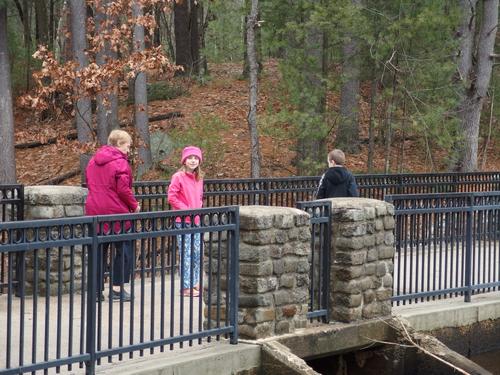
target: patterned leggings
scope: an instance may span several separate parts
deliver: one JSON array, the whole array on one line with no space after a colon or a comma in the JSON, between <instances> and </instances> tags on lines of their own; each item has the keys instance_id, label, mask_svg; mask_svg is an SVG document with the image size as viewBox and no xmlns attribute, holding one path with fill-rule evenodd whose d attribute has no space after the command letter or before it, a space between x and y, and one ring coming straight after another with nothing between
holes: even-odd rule
<instances>
[{"instance_id":1,"label":"patterned leggings","mask_svg":"<svg viewBox=\"0 0 500 375\"><path fill-rule=\"evenodd\" d=\"M201 237L200 233L194 233L196 234L178 235L177 238L178 247L182 248L180 273L182 281L182 289L190 289L196 286L200 283L200 242ZM192 247L191 244L191 239L194 239ZM191 269L192 271L192 284L191 281ZM180 224L175 225L180 227ZM185 225L187 228L188 224Z\"/></svg>"}]
</instances>

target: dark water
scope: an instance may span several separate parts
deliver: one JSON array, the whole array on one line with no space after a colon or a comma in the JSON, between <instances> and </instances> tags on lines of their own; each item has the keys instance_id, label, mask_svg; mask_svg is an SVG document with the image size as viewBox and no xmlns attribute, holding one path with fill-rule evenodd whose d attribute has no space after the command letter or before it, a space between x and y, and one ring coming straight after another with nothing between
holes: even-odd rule
<instances>
[{"instance_id":1,"label":"dark water","mask_svg":"<svg viewBox=\"0 0 500 375\"><path fill-rule=\"evenodd\" d=\"M491 352L471 357L470 359L485 369L489 371L494 375L500 375L500 350L498 351Z\"/></svg>"},{"instance_id":2,"label":"dark water","mask_svg":"<svg viewBox=\"0 0 500 375\"><path fill-rule=\"evenodd\" d=\"M352 353L348 353L341 355L321 358L307 361L308 364L318 372L324 375L428 375L430 374L435 375L456 374L452 369L432 359L425 355L421 355L413 351L407 353L401 357L397 358L389 351L359 351ZM500 350L471 357L470 359L494 375L500 375Z\"/></svg>"}]
</instances>

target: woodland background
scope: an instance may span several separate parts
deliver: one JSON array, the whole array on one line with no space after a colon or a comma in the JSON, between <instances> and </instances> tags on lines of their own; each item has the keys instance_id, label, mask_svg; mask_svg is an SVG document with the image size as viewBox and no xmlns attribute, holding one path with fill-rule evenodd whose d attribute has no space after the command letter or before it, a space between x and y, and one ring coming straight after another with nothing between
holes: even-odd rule
<instances>
[{"instance_id":1,"label":"woodland background","mask_svg":"<svg viewBox=\"0 0 500 375\"><path fill-rule=\"evenodd\" d=\"M500 170L499 84L498 52L498 0L177 0L0 0L0 183L49 184L80 184L85 163L112 128L122 127L135 135L133 163L137 179L167 179L179 166L180 149L189 143L204 148L206 178L307 175L319 174L326 166L326 152L334 147L347 151L348 167L358 173L379 173Z\"/></svg>"}]
</instances>

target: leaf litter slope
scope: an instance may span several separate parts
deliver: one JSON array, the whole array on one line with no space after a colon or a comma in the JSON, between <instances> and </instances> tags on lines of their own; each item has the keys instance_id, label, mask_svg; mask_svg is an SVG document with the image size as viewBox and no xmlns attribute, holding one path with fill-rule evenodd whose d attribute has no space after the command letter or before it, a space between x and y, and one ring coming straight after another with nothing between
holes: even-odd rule
<instances>
[{"instance_id":1,"label":"leaf litter slope","mask_svg":"<svg viewBox=\"0 0 500 375\"><path fill-rule=\"evenodd\" d=\"M250 168L250 152L249 133L247 121L248 103L248 82L241 79L241 64L226 63L210 66L211 79L201 85L182 81L189 94L174 99L153 101L149 103L149 117L174 112L181 112L181 117L150 123L150 131L160 131L168 134L174 129L188 132L190 127L201 118L215 118L229 126L212 142L222 154L220 160L206 169L206 178L249 178ZM26 185L42 184L53 177L65 174L78 168L80 149L76 140L64 140L63 136L75 131L70 120L54 120L47 122L36 121L34 115L16 109L16 144L59 137L56 144L16 150L17 171L18 181ZM260 140L262 155L262 176L288 176L297 174L292 162L295 156L294 147L287 124L280 124L281 129L276 129L269 135L265 135L261 131ZM425 149L418 140L411 138L404 141L396 139L392 148L391 163L393 170L400 164L405 172L431 172L429 160L425 157ZM265 65L264 72L261 77L258 109L260 126L263 126L269 113L278 113L283 104L279 100L279 71L276 62L271 61ZM368 152L369 88L363 87L360 105L361 139L365 140L359 153L348 155L348 167L359 173L366 173ZM483 170L500 170L500 158L499 145L492 141L489 145L486 164ZM120 109L120 122L129 124L133 123L133 107L122 105ZM382 172L384 163L384 154L382 146L377 146L374 158L374 170ZM435 169L444 171L446 167L444 163L446 155L445 151L434 151ZM155 169L146 175L144 179L162 179L170 177L164 170ZM328 96L327 105L333 112L338 111L339 97L333 94ZM175 154L165 160L169 171L176 170L178 161ZM66 185L79 185L80 177L76 176L61 182ZM334 147L334 137L329 137L327 146ZM338 119L332 118L332 128ZM403 145L404 157L401 163L401 155Z\"/></svg>"}]
</instances>

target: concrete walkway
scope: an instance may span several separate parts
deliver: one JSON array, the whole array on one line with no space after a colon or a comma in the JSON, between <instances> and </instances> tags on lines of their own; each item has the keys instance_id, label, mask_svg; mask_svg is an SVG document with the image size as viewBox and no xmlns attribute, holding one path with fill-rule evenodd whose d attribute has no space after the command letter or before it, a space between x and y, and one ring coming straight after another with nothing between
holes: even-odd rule
<instances>
[{"instance_id":1,"label":"concrete walkway","mask_svg":"<svg viewBox=\"0 0 500 375\"><path fill-rule=\"evenodd\" d=\"M143 286L136 280L134 288L135 297L131 303L108 300L108 290L105 291L105 300L97 304L97 312L96 316L102 328L96 332L98 350L103 350L140 343L145 343L163 338L174 337L204 331L204 305L201 297L183 297L183 304L178 290L179 280L175 277L173 294L170 279L166 279L163 285L164 294L162 300L162 286L160 278L146 280ZM10 367L18 367L21 359L25 365L34 361L52 360L85 352L85 328L81 323L86 320L86 310L82 311L82 294L75 294L71 304L69 295L63 295L60 300L56 297L38 297L36 307L32 296L26 297L24 303L24 314L21 314L21 298L12 297L12 313L9 317L7 313L8 302L7 295L0 296L0 348L6 348L9 339L7 328L10 320L10 339L11 353L0 349L0 369L7 368L7 356L10 355ZM214 337L210 343L206 339L164 346L164 352L179 352L191 351L195 348L204 348L221 345ZM155 353L160 353L161 346L152 350L136 351L133 355L133 361L129 361L129 354L123 354L123 360L136 363L142 354L146 358ZM108 363L108 357L103 358L99 367L107 368L120 361L116 354ZM74 373L82 372L77 363L69 372ZM67 372L67 366L63 366L60 371ZM55 374L55 369L48 371Z\"/></svg>"},{"instance_id":2,"label":"concrete walkway","mask_svg":"<svg viewBox=\"0 0 500 375\"><path fill-rule=\"evenodd\" d=\"M118 374L123 375L160 373L165 374L190 375L198 373L202 370L204 374L227 375L246 370L254 369L260 365L261 357L261 344L272 339L249 341L241 340L238 345L230 345L226 339L209 343L205 339L200 346L196 341L193 346L185 345L181 349L177 343L171 351L167 346L163 353L157 348L152 355L148 349L142 356L137 351L130 360L126 354L121 362L116 355L110 363L105 357L100 365L96 369L97 373L104 375ZM462 297L438 300L430 302L393 307L393 314L406 318L416 330L430 330L448 327L457 327L475 323L483 320L500 318L500 291L473 296L470 303L464 302ZM325 342L325 332L332 330L334 342L339 343L338 337L344 337L350 330L359 335L357 326L334 322L326 326L321 325L300 330L296 335L287 335L275 338L279 341L291 340L295 336L316 336ZM0 320L3 326L1 331L5 333L5 309L6 295L1 295L0 300ZM67 367L61 368L61 373L81 374L85 371L74 365L72 370L68 371ZM13 343L19 342L18 326L13 326ZM24 343L25 360L31 358L30 346ZM382 321L368 321L361 325L377 324L385 326ZM114 314L120 314L119 303L114 302ZM113 326L116 331L120 321L112 319ZM44 329L39 329L37 337L44 337ZM0 359L5 362L5 351L0 351ZM122 312L129 317L130 306ZM110 308L107 299L102 306ZM32 320L28 318L25 323L29 325ZM51 334L50 343L56 335ZM181 307L176 306L176 315ZM2 346L6 337L2 335ZM55 373L55 369L51 369L48 373ZM382 339L383 333L379 328L380 334ZM44 356L37 354L38 359ZM149 331L145 337L149 338ZM50 353L54 353L53 346ZM3 362L1 368L5 367ZM64 343L68 343L67 338Z\"/></svg>"},{"instance_id":3,"label":"concrete walkway","mask_svg":"<svg viewBox=\"0 0 500 375\"><path fill-rule=\"evenodd\" d=\"M500 318L500 292L491 292L488 293L473 295L471 302L465 302L463 297L450 298L420 303L416 303L393 307L393 315L401 316L407 320L413 328L419 331L429 331L442 328L451 327L460 327L480 322L489 319L494 320Z\"/></svg>"},{"instance_id":4,"label":"concrete walkway","mask_svg":"<svg viewBox=\"0 0 500 375\"><path fill-rule=\"evenodd\" d=\"M122 339L122 345L149 341L202 330L204 322L203 313L206 306L198 299L185 299L181 306L179 292L174 293L172 301L170 280L164 284L165 295L162 303L160 278L156 278L154 286L150 279L142 289L140 283L135 284L135 298L133 303L110 302L107 297L101 304L102 330L100 334L100 348L115 348ZM135 351L131 360L126 353L121 361L115 354L110 360L104 358L96 369L100 374L144 374L153 372L165 374L195 374L202 369L207 374L223 375L254 368L260 364L260 343L240 341L239 345L231 345L223 338L219 341L203 339L200 344L196 339L191 346L187 343L164 347L164 353L158 347L153 350ZM80 339L86 336L81 334L81 295L76 295L72 312L69 308L69 296L65 295L61 300L51 297L48 305L45 298L38 297L37 311L33 311L33 297L25 299L24 321L21 320L20 298L13 298L13 313L11 317L11 367L17 367L21 352L25 364L31 362L34 353L37 361L44 360L44 349L48 348L48 359L55 359L60 348L59 356L67 357L71 343L72 354L80 353ZM473 302L467 303L460 297L393 307L393 315L398 315L408 320L415 329L425 331L447 327L457 327L475 323L483 320L500 318L500 291L471 296ZM0 348L6 348L7 338L7 295L0 295ZM336 331L343 328L341 323L333 323L327 326L306 328L300 335L320 333L325 329ZM61 367L61 373L84 373L83 369L74 364L70 371L67 366ZM6 350L0 350L0 369L6 369ZM195 320L192 328L187 325L190 316ZM24 322L24 333L21 337L20 322ZM58 302L61 306L61 316L57 315ZM36 337L36 347L32 350L33 338ZM173 285L179 285L176 277ZM49 373L57 373L52 368ZM334 337L339 337L337 332Z\"/></svg>"},{"instance_id":5,"label":"concrete walkway","mask_svg":"<svg viewBox=\"0 0 500 375\"><path fill-rule=\"evenodd\" d=\"M452 243L447 246L440 244L429 244L425 246L403 248L400 254L396 253L394 259L394 296L400 296L422 292L435 291L452 288L458 288L465 284L463 279L464 271L465 250L462 244ZM474 248L472 254L471 276L473 285L498 281L500 253L500 242L481 242L474 242Z\"/></svg>"}]
</instances>

